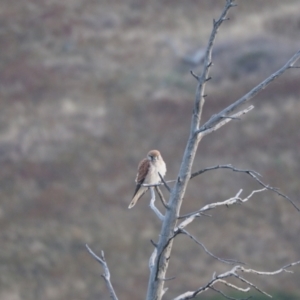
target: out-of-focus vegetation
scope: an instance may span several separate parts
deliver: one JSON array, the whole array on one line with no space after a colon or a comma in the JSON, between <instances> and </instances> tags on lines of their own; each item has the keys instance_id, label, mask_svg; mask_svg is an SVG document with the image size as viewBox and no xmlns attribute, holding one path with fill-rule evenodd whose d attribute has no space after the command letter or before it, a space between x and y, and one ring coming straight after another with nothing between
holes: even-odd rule
<instances>
[{"instance_id":1,"label":"out-of-focus vegetation","mask_svg":"<svg viewBox=\"0 0 300 300\"><path fill-rule=\"evenodd\" d=\"M213 19L219 14L225 1L217 0L159 1L29 0L15 1L3 0L1 4L0 43L0 198L0 300L24 300L107 299L108 295L101 277L101 268L87 253L83 244L88 243L95 252L104 249L112 275L112 281L121 300L144 298L148 277L148 258L152 251L151 239L156 240L160 224L148 207L147 196L132 210L126 209L133 193L137 163L152 148L160 149L168 167L167 179L175 179L187 138L196 83L189 70L199 71L200 67L184 63L183 56L205 47ZM194 166L195 170L213 165L231 163L238 167L253 169L261 173L265 182L280 188L300 206L299 197L300 96L299 70L290 70L261 93L254 101L255 109L240 122L233 122L201 142ZM300 2L296 0L278 1L237 1L238 6L230 12L230 19L221 29L215 46L214 61L204 113L204 120L242 95L261 80L282 65L299 47ZM299 215L288 202L269 192L258 196L245 205L215 210L212 218L201 218L188 229L217 256L242 260L257 269L274 270L299 258L300 249L299 236L300 228ZM213 260L185 237L179 237L176 241L169 274L177 278L169 283L169 297L206 283L214 272L224 271L227 267ZM196 209L207 203L227 199L243 187L245 195L257 186L249 177L223 170L206 174L191 180L182 209L183 213ZM295 267L295 273L257 279L261 288L299 294L300 270Z\"/></svg>"}]
</instances>

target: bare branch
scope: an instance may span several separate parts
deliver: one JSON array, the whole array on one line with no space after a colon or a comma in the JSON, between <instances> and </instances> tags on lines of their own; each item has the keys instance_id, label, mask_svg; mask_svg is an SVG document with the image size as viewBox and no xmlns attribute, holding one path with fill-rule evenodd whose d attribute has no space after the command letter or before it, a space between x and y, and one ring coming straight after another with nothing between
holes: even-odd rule
<instances>
[{"instance_id":1,"label":"bare branch","mask_svg":"<svg viewBox=\"0 0 300 300\"><path fill-rule=\"evenodd\" d=\"M199 80L199 76L193 72L193 70L190 71L190 72L193 77L198 81Z\"/></svg>"},{"instance_id":2,"label":"bare branch","mask_svg":"<svg viewBox=\"0 0 300 300\"><path fill-rule=\"evenodd\" d=\"M164 215L162 215L160 211L156 208L155 204L154 204L156 199L155 194L154 188L152 187L150 187L151 196L150 205L151 209L154 211L158 218L162 221L164 220Z\"/></svg>"},{"instance_id":3,"label":"bare branch","mask_svg":"<svg viewBox=\"0 0 300 300\"><path fill-rule=\"evenodd\" d=\"M196 217L200 217L201 216L200 212L196 211L198 212L193 213L188 215L180 216L177 218L180 219L185 218L185 220L181 222L178 226L178 227L175 228L175 232L176 230L180 230L184 228L192 222L193 222Z\"/></svg>"},{"instance_id":4,"label":"bare branch","mask_svg":"<svg viewBox=\"0 0 300 300\"><path fill-rule=\"evenodd\" d=\"M182 233L188 236L195 242L200 246L201 246L206 253L217 260L224 263L233 265L238 263L243 264L242 262L232 259L223 259L218 257L213 254L200 242L192 235L190 233L183 229L178 229L180 234L181 233Z\"/></svg>"},{"instance_id":5,"label":"bare branch","mask_svg":"<svg viewBox=\"0 0 300 300\"><path fill-rule=\"evenodd\" d=\"M243 267L241 267L241 271L247 273L253 273L259 275L267 275L269 276L276 275L283 272L293 273L294 272L287 270L290 268L299 264L300 264L300 260L295 262L294 262L284 266L281 268L275 271L271 272L266 272L258 271L251 269L246 269Z\"/></svg>"},{"instance_id":6,"label":"bare branch","mask_svg":"<svg viewBox=\"0 0 300 300\"><path fill-rule=\"evenodd\" d=\"M249 287L245 288L242 288L235 285L224 280L220 279L219 282L222 283L227 286L231 288L239 291L243 292L247 293L246 292L250 291L250 288Z\"/></svg>"},{"instance_id":7,"label":"bare branch","mask_svg":"<svg viewBox=\"0 0 300 300\"><path fill-rule=\"evenodd\" d=\"M185 149L177 179L172 189L172 191L168 205L170 209L166 210L165 216L159 237L158 246L158 253L157 264L150 271L149 281L146 299L149 300L161 300L164 287L164 282L156 279L160 278L165 278L166 271L167 271L173 243L172 242L174 231L182 202L191 173L192 166L196 153L198 145L201 139L200 135L194 133L199 129L205 97L205 87L206 81L209 76L209 70L211 66L212 48L218 29L227 16L228 11L233 5L233 0L227 0L224 8L218 20L214 22L214 24L205 53L202 73L198 81L195 98L191 123L189 138Z\"/></svg>"},{"instance_id":8,"label":"bare branch","mask_svg":"<svg viewBox=\"0 0 300 300\"><path fill-rule=\"evenodd\" d=\"M233 4L234 0L227 0L224 8L218 20L214 20L213 27L205 53L203 71L201 75L199 76L192 72L190 73L197 79L198 83L196 93L194 110L193 114L192 127L196 132L198 130L202 114L203 107L205 100L204 94L205 86L206 82L210 79L209 75L209 71L212 65L212 50L213 46L218 30L222 24L227 19L226 17L228 12L231 7L236 6Z\"/></svg>"},{"instance_id":9,"label":"bare branch","mask_svg":"<svg viewBox=\"0 0 300 300\"><path fill-rule=\"evenodd\" d=\"M236 290L243 292L247 292L251 289L249 287L247 288L243 288L239 287L227 282L222 278L226 278L234 276L235 274L236 267L233 268L233 269L217 276L213 276L213 278L204 286L194 291L189 291L184 293L173 299L174 300L185 300L192 299L198 296L198 295L214 286L217 282L221 282L226 285Z\"/></svg>"},{"instance_id":10,"label":"bare branch","mask_svg":"<svg viewBox=\"0 0 300 300\"><path fill-rule=\"evenodd\" d=\"M210 287L210 289L220 294L225 298L231 300L248 300L252 297L250 296L246 298L241 298L237 299L239 298L234 298L227 295L223 292L213 287Z\"/></svg>"},{"instance_id":11,"label":"bare branch","mask_svg":"<svg viewBox=\"0 0 300 300\"><path fill-rule=\"evenodd\" d=\"M110 295L111 299L115 300L119 300L118 299L115 292L110 280L110 272L104 256L104 252L102 250L101 253L101 257L97 256L86 243L86 247L88 251L102 266L104 270L104 274L102 276L104 279L107 287L110 293Z\"/></svg>"},{"instance_id":12,"label":"bare branch","mask_svg":"<svg viewBox=\"0 0 300 300\"><path fill-rule=\"evenodd\" d=\"M164 252L170 244L172 240L176 237L179 232L174 232L174 234L169 238L159 254L157 258L157 266L156 270L155 279L156 280L158 279L159 267L160 260ZM169 258L168 259L169 261Z\"/></svg>"},{"instance_id":13,"label":"bare branch","mask_svg":"<svg viewBox=\"0 0 300 300\"><path fill-rule=\"evenodd\" d=\"M168 191L170 193L171 193L171 189L168 185L166 181L164 179L162 175L158 172L158 174L162 182Z\"/></svg>"},{"instance_id":14,"label":"bare branch","mask_svg":"<svg viewBox=\"0 0 300 300\"><path fill-rule=\"evenodd\" d=\"M167 210L168 208L168 206L165 199L164 198L164 197L159 187L157 186L156 185L155 190L157 191L157 195L158 194L163 205Z\"/></svg>"},{"instance_id":15,"label":"bare branch","mask_svg":"<svg viewBox=\"0 0 300 300\"><path fill-rule=\"evenodd\" d=\"M206 168L198 171L192 174L190 178L192 179L193 178L197 176L202 174L203 173L211 170L222 169L231 169L233 171L239 172L243 172L247 173L250 172L258 176L263 177L259 173L253 170L241 170L237 169L230 164L226 165L219 165L211 167Z\"/></svg>"},{"instance_id":16,"label":"bare branch","mask_svg":"<svg viewBox=\"0 0 300 300\"><path fill-rule=\"evenodd\" d=\"M262 294L263 294L267 296L270 298L272 298L272 296L255 285L249 281L237 274L232 275L237 278L241 281L245 283L251 287L255 288L254 289Z\"/></svg>"},{"instance_id":17,"label":"bare branch","mask_svg":"<svg viewBox=\"0 0 300 300\"><path fill-rule=\"evenodd\" d=\"M268 185L261 181L258 177L262 177L260 174L255 171L251 170L248 170L238 169L234 167L230 164L226 165L220 165L212 167L207 168L194 173L190 176L191 179L207 171L224 168L222 169L230 169L235 172L240 172L245 173L249 175L254 179L262 186L267 189L273 192L289 201L294 207L297 211L300 211L300 208L287 196L279 191L278 189Z\"/></svg>"},{"instance_id":18,"label":"bare branch","mask_svg":"<svg viewBox=\"0 0 300 300\"><path fill-rule=\"evenodd\" d=\"M296 261L285 266L273 272L264 272L258 271L251 269L247 269L239 265L234 267L228 271L213 277L205 286L201 287L194 291L189 291L184 293L173 299L174 300L186 300L194 298L201 293L207 290L212 288L215 283L219 282L224 284L229 287L242 292L248 292L251 287L263 294L267 296L272 298L272 296L265 292L249 281L242 277L236 272L252 273L260 275L275 275L285 271L289 268L296 265L300 264L300 261ZM230 277L234 277L238 279L249 286L246 288L242 288L232 284L223 279Z\"/></svg>"},{"instance_id":19,"label":"bare branch","mask_svg":"<svg viewBox=\"0 0 300 300\"><path fill-rule=\"evenodd\" d=\"M284 73L287 69L294 68L294 65L300 57L300 49L299 51L295 53L293 57L281 68L279 70L272 74L267 78L242 97L227 107L217 114L213 115L206 123L202 125L198 131L199 132L204 132L212 128L218 123L226 116L233 111L251 99L267 86L270 83L275 79Z\"/></svg>"},{"instance_id":20,"label":"bare branch","mask_svg":"<svg viewBox=\"0 0 300 300\"><path fill-rule=\"evenodd\" d=\"M243 203L248 201L254 194L262 192L267 190L267 188L262 188L264 189L256 190L252 191L246 198L240 198L240 194L241 194L243 190L242 189L233 197L224 201L208 204L203 207L197 211L178 217L178 219L186 218L190 218L194 219L196 217L200 216L200 213L213 209L219 206L223 206L225 205L227 206L239 203Z\"/></svg>"},{"instance_id":21,"label":"bare branch","mask_svg":"<svg viewBox=\"0 0 300 300\"><path fill-rule=\"evenodd\" d=\"M146 300L161 300L164 292L164 280L168 267L174 238L178 231L174 232L180 211L180 209L191 174L192 167L199 143L204 135L206 130L216 130L225 124L230 120L237 118L237 115L230 116L231 113L255 95L277 77L282 74L296 62L300 56L300 51L296 54L280 69L244 96L232 104L216 115L212 116L201 128L200 124L205 97L205 85L209 77L209 71L212 64L212 48L218 30L220 26L227 18L228 11L233 5L234 0L226 0L225 6L219 18L214 22L213 27L206 50L203 62L203 70L200 76L195 74L193 75L198 81L195 98L191 123L189 137L187 142L177 178L170 195L170 199L168 203L169 209L166 210L157 245L157 256L154 264L150 271L149 281ZM219 277L213 280L206 286L194 292L187 297L180 297L177 299L190 299L194 297L211 286L216 282L225 277ZM249 199L242 199L237 196L233 199L229 199L226 203L215 203L214 206L223 205L228 205L240 202L247 201ZM202 212L214 208L210 206L206 206L194 214L196 217L200 216ZM192 213L184 217L192 217ZM180 224L184 227L188 222ZM231 274L227 276L233 276L233 272Z\"/></svg>"},{"instance_id":22,"label":"bare branch","mask_svg":"<svg viewBox=\"0 0 300 300\"><path fill-rule=\"evenodd\" d=\"M221 121L212 127L204 131L202 131L202 136L208 135L209 134L217 130L228 123L233 120L240 120L240 118L239 117L251 111L254 107L253 105L252 105L247 108L230 116L226 117L227 116L222 116L222 121ZM200 133L201 132L199 129L198 133Z\"/></svg>"}]
</instances>

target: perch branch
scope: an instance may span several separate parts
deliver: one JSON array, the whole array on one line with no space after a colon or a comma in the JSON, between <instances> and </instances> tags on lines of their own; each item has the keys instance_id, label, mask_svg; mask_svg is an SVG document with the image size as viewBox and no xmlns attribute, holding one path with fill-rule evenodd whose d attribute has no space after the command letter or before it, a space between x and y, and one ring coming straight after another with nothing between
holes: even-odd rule
<instances>
[{"instance_id":1,"label":"perch branch","mask_svg":"<svg viewBox=\"0 0 300 300\"><path fill-rule=\"evenodd\" d=\"M155 200L156 200L154 188L152 187L150 187L151 196L150 205L151 209L154 211L158 218L162 221L164 220L164 216L161 213L157 208L155 205Z\"/></svg>"}]
</instances>

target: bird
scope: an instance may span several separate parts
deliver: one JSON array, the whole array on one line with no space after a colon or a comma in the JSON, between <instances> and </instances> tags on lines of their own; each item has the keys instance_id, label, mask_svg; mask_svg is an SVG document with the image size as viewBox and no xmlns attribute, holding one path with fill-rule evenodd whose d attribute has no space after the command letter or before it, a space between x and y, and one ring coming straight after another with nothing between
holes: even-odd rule
<instances>
[{"instance_id":1,"label":"bird","mask_svg":"<svg viewBox=\"0 0 300 300\"><path fill-rule=\"evenodd\" d=\"M138 166L138 170L137 175L135 180L136 184L136 188L132 199L128 207L130 209L135 206L137 202L143 195L147 191L149 187L142 186L145 184L149 185L160 183L161 181L159 174L163 177L165 176L167 170L166 165L159 151L157 150L152 150L147 153L147 158L142 159Z\"/></svg>"}]
</instances>

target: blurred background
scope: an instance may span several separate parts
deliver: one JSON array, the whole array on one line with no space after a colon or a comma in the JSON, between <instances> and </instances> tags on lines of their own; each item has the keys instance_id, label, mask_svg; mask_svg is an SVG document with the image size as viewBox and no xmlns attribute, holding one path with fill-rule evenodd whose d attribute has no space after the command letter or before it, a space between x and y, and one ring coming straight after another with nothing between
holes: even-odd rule
<instances>
[{"instance_id":1,"label":"blurred background","mask_svg":"<svg viewBox=\"0 0 300 300\"><path fill-rule=\"evenodd\" d=\"M21 300L108 299L109 295L101 278L102 268L86 251L85 242L97 253L104 249L112 275L112 282L120 299L141 299L145 296L148 278L148 259L153 250L150 239L157 241L161 223L149 208L149 194L131 210L127 208L134 190L137 164L151 148L160 150L168 166L167 180L175 179L188 136L196 83L189 70L200 71L202 57L212 25L212 19L219 16L226 0L163 0L157 1L119 0L2 0L0 31L0 160L0 300ZM212 165L232 163L239 168L253 169L263 175L263 180L290 196L299 207L300 145L300 73L297 69L288 71L252 101L256 108L240 121L234 121L202 140L193 166L195 171ZM223 25L218 34L213 57L212 79L208 85L203 121L237 99L287 61L300 47L300 4L299 0L241 1L229 13L230 20ZM290 203L270 192L264 192L243 205L220 208L212 211L212 218L201 218L187 228L212 252L220 257L238 259L259 270L272 271L300 258L300 216ZM177 279L166 283L169 288L167 299L205 284L213 274L231 268L212 259L187 237L179 236L175 244L168 275ZM182 207L182 214L195 210L206 204L227 199L243 189L243 196L261 187L245 175L224 170L206 173L191 181ZM299 296L300 267L294 267L294 274L285 273L272 277L248 277L269 293L283 292Z\"/></svg>"}]
</instances>

